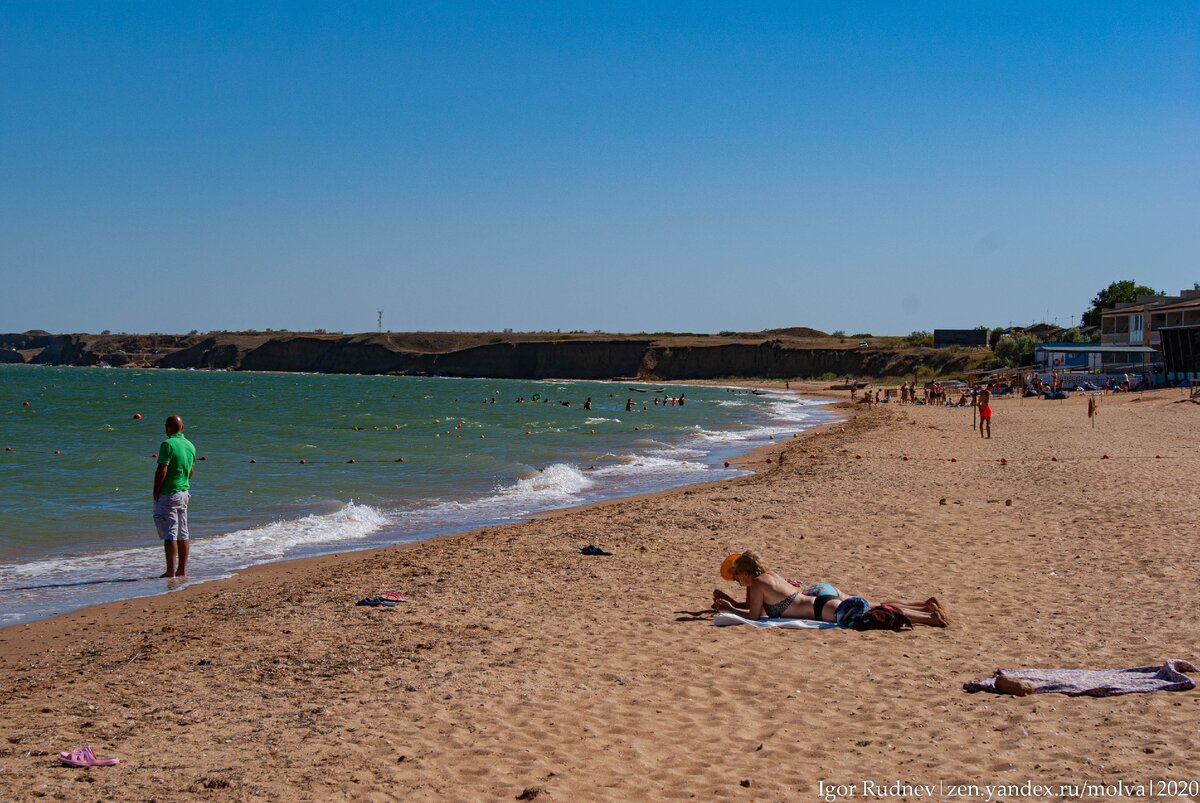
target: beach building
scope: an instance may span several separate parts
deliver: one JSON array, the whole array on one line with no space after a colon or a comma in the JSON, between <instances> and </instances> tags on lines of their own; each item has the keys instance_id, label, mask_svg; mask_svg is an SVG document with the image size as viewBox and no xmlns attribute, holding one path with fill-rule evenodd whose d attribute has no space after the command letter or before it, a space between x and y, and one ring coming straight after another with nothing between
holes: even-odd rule
<instances>
[{"instance_id":1,"label":"beach building","mask_svg":"<svg viewBox=\"0 0 1200 803\"><path fill-rule=\"evenodd\" d=\"M989 330L985 329L933 329L933 344L935 348L955 346L979 348L984 348L988 347Z\"/></svg>"},{"instance_id":2,"label":"beach building","mask_svg":"<svg viewBox=\"0 0 1200 803\"><path fill-rule=\"evenodd\" d=\"M1101 310L1101 343L1108 345L1136 345L1158 347L1160 342L1158 330L1166 326L1200 324L1200 290L1184 290L1177 296L1141 296L1134 302L1116 304L1112 309Z\"/></svg>"},{"instance_id":3,"label":"beach building","mask_svg":"<svg viewBox=\"0 0 1200 803\"><path fill-rule=\"evenodd\" d=\"M1192 338L1189 328L1200 327L1200 290L1182 290L1178 296L1141 296L1134 302L1118 304L1101 312L1101 344L1120 349L1139 347L1152 350L1148 368L1156 384L1169 383L1195 378L1196 370L1191 360ZM1166 332L1172 351L1172 368L1166 368L1164 337Z\"/></svg>"},{"instance_id":4,"label":"beach building","mask_svg":"<svg viewBox=\"0 0 1200 803\"><path fill-rule=\"evenodd\" d=\"M1137 345L1109 345L1093 343L1059 342L1034 344L1034 365L1045 371L1059 371L1063 369L1076 369L1081 373L1104 374L1142 373L1153 370L1159 362L1159 352L1152 347Z\"/></svg>"}]
</instances>

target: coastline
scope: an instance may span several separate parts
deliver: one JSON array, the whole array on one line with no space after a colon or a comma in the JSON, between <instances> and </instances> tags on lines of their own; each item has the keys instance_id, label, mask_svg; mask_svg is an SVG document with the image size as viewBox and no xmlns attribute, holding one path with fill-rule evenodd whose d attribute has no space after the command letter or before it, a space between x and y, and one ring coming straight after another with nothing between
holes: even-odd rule
<instances>
[{"instance_id":1,"label":"coastline","mask_svg":"<svg viewBox=\"0 0 1200 803\"><path fill-rule=\"evenodd\" d=\"M148 575L141 585L151 582L152 588L128 588L127 584L137 584L138 577L132 580L122 576L112 588L130 596L96 600L83 598L86 604L71 608L59 608L60 612L0 625L0 630L102 605L125 600L144 600L167 594L175 594L193 587L221 581L263 565L282 564L297 560L376 550L383 548L469 532L585 507L667 491L678 488L724 481L730 477L721 475L720 461L726 459L725 468L740 472L769 468L768 458L776 444L777 435L759 445L757 440L733 441L713 446L705 460L715 476L695 481L684 477L645 483L641 489L610 487L605 492L579 495L593 499L531 512L514 518L505 517L493 519L480 514L475 522L455 522L413 531L395 530L390 540L386 526L375 543L357 544L353 541L321 547L310 547L306 552L225 569L218 564L216 574L210 569L207 576L189 577L186 582L150 581ZM720 382L695 382L691 383L669 383L675 385L701 385L739 390L749 390L749 386ZM825 425L798 420L794 425L796 430L805 431ZM799 401L820 397L819 393L807 394L791 393ZM818 421L830 415L821 408L817 408L816 416ZM786 430L789 422L783 421L770 425ZM197 543L202 558L204 539L200 539ZM571 384L581 380L546 380ZM246 532L252 536L256 528L250 527ZM377 515L375 511L368 509L368 514ZM783 390L783 383L779 382L778 389Z\"/></svg>"},{"instance_id":2,"label":"coastline","mask_svg":"<svg viewBox=\"0 0 1200 803\"><path fill-rule=\"evenodd\" d=\"M1177 547L1178 533L1195 532L1197 512L1170 499L1194 498L1193 465L1172 452L1196 427L1192 407L1166 391L1140 398L1106 398L1101 425L1090 431L1079 399L1060 404L997 401L996 440L981 441L958 410L894 407L849 410L846 424L759 450L784 457L765 472L538 515L530 520L382 549L270 564L168 595L120 602L0 630L0 718L9 741L0 750L0 785L19 798L35 795L150 797L493 799L813 799L821 781L1006 782L1197 776L1200 741L1190 726L1200 709L1197 692L1091 699L966 696L960 686L1001 666L1133 666L1198 655L1187 617L1164 617L1155 605L1114 605L1112 589L1123 583L1194 609L1200 556ZM756 547L784 572L877 597L938 594L955 618L954 628L906 633L785 633L713 628L704 610L723 554ZM120 767L76 772L55 767L53 752L83 744L123 758ZM395 609L358 609L355 598L395 590L412 598ZM595 541L615 556L582 558L575 547ZM1130 471L1137 471L1140 496L1129 495ZM1156 451L1172 459L1137 460Z\"/></svg>"}]
</instances>

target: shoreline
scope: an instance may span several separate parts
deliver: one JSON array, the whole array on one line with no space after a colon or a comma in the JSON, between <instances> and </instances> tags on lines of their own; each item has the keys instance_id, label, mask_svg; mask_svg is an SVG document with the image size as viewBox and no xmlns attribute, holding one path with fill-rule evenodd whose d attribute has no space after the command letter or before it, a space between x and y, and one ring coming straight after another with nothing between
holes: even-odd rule
<instances>
[{"instance_id":1,"label":"shoreline","mask_svg":"<svg viewBox=\"0 0 1200 803\"><path fill-rule=\"evenodd\" d=\"M1200 525L1193 474L1200 459L1181 449L1197 432L1196 407L1174 392L1156 391L1134 398L1106 398L1094 430L1082 398L1054 404L996 400L993 441L972 432L970 410L893 406L847 410L847 423L772 447L784 457L770 471L556 512L550 516L377 550L272 564L173 594L106 605L0 631L0 786L18 800L45 794L73 799L281 799L536 800L815 799L819 786L872 780L987 784L1200 776L1199 691L1106 698L966 694L961 685L1004 667L1131 667L1200 657L1192 620L1163 614L1161 599L1186 612L1200 606L1200 555L1185 542ZM789 632L713 627L707 605L718 574L725 553L755 547L781 572L877 599L939 596L955 622L950 629L919 628L907 633ZM116 768L75 771L58 767L53 753L86 744L122 760ZM355 607L355 599L386 590L410 596L394 610ZM582 557L576 547L596 541L614 556ZM1138 588L1136 601L1114 600L1113 588Z\"/></svg>"},{"instance_id":2,"label":"shoreline","mask_svg":"<svg viewBox=\"0 0 1200 803\"><path fill-rule=\"evenodd\" d=\"M172 587L171 581L164 581L166 587L147 593L101 601L46 616L0 625L0 633L7 629L18 628L68 615L118 603L143 601L184 592L190 589L226 582L244 573L271 566L282 566L297 561L310 561L407 546L432 539L477 533L487 529L552 517L570 512L674 491L680 489L725 482L738 477L721 477L696 481L686 481L661 488L616 494L609 497L529 513L513 520L490 522L449 530L436 529L411 540L402 540L391 544L354 546L353 542L347 542L344 548L335 548L315 554L291 556L228 570L225 574L213 577L188 578ZM730 452L725 465L729 470L743 472L762 471L771 468L774 458L769 460L784 440L775 441L772 435L772 440L758 446L748 441L729 447L713 449L712 454ZM750 386L728 384L723 382L696 381L668 383L672 385L716 387L750 391ZM806 426L802 430L806 437L810 432L824 429L835 421ZM792 391L797 399L824 397L820 392L804 393ZM782 381L776 386L769 382L756 386L784 390ZM560 380L548 379L547 382L592 382L592 380ZM709 456L706 460L713 463L715 472L721 459ZM819 416L832 415L821 411Z\"/></svg>"}]
</instances>

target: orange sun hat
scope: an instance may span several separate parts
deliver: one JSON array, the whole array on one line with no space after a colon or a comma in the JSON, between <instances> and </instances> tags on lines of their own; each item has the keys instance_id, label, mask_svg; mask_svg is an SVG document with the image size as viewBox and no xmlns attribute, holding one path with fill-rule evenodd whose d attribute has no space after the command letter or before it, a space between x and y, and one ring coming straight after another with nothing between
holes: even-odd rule
<instances>
[{"instance_id":1,"label":"orange sun hat","mask_svg":"<svg viewBox=\"0 0 1200 803\"><path fill-rule=\"evenodd\" d=\"M725 558L722 563L720 569L720 573L722 578L727 581L734 581L733 565L740 556L741 553L732 553Z\"/></svg>"}]
</instances>

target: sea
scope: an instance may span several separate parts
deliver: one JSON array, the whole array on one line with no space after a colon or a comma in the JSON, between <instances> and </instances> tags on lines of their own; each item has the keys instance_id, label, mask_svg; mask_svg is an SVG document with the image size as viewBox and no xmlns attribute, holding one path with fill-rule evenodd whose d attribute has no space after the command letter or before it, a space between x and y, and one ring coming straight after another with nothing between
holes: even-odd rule
<instances>
[{"instance_id":1,"label":"sea","mask_svg":"<svg viewBox=\"0 0 1200 803\"><path fill-rule=\"evenodd\" d=\"M518 519L549 510L734 476L724 462L759 446L794 435L833 418L824 401L777 390L622 382L550 381L0 365L0 626L17 624L103 602L159 594L266 562L391 545ZM166 416L179 414L197 451L189 518L192 545L187 582L159 579L164 556L151 519L152 480Z\"/></svg>"}]
</instances>

